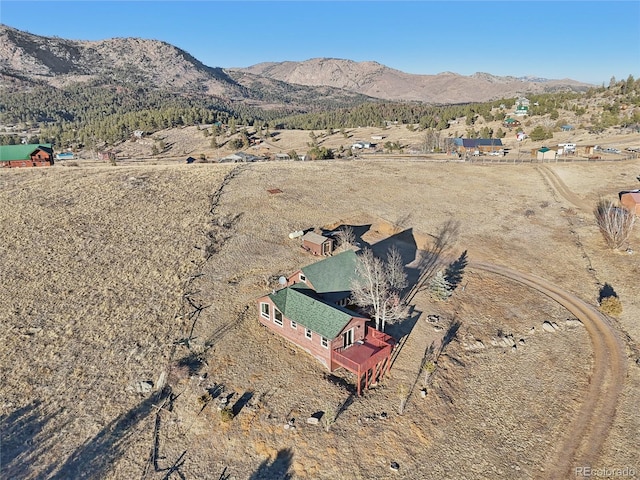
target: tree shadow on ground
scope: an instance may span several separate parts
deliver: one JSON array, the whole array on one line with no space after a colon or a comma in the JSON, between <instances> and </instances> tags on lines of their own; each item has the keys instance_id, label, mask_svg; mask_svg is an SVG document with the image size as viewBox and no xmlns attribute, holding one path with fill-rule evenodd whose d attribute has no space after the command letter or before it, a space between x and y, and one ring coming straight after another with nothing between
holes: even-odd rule
<instances>
[{"instance_id":1,"label":"tree shadow on ground","mask_svg":"<svg viewBox=\"0 0 640 480\"><path fill-rule=\"evenodd\" d=\"M244 406L246 406L253 396L255 392L251 391L247 391L233 404L232 410L234 417L238 415Z\"/></svg>"},{"instance_id":2,"label":"tree shadow on ground","mask_svg":"<svg viewBox=\"0 0 640 480\"><path fill-rule=\"evenodd\" d=\"M161 404L163 400L171 394L171 390L168 386L155 393L130 410L124 413L104 427L97 435L76 449L58 469L51 479L58 480L89 478L104 478L128 447L136 431L138 424L150 414L155 406Z\"/></svg>"},{"instance_id":3,"label":"tree shadow on ground","mask_svg":"<svg viewBox=\"0 0 640 480\"><path fill-rule=\"evenodd\" d=\"M449 264L446 268L444 273L444 277L451 287L451 290L455 290L459 286L462 281L463 276L468 262L467 253L466 249L458 258Z\"/></svg>"},{"instance_id":4,"label":"tree shadow on ground","mask_svg":"<svg viewBox=\"0 0 640 480\"><path fill-rule=\"evenodd\" d=\"M600 288L598 301L599 303L606 298L612 297L616 297L618 296L614 289L610 284L606 283Z\"/></svg>"},{"instance_id":5,"label":"tree shadow on ground","mask_svg":"<svg viewBox=\"0 0 640 480\"><path fill-rule=\"evenodd\" d=\"M288 480L293 477L289 471L292 464L293 453L290 448L279 450L276 457L271 463L267 460L263 461L256 471L251 476L248 480Z\"/></svg>"},{"instance_id":6,"label":"tree shadow on ground","mask_svg":"<svg viewBox=\"0 0 640 480\"><path fill-rule=\"evenodd\" d=\"M329 237L338 239L340 232L346 229L350 229L353 233L353 240L356 246L362 248L367 248L371 246L361 238L371 229L372 225L370 224L358 225L354 225L342 224L337 227L331 230L322 230L322 234Z\"/></svg>"},{"instance_id":7,"label":"tree shadow on ground","mask_svg":"<svg viewBox=\"0 0 640 480\"><path fill-rule=\"evenodd\" d=\"M12 479L32 477L37 462L51 446L51 443L54 433L48 424L61 413L60 409L47 414L41 401L35 401L8 414L0 416L0 478ZM54 430L59 431L62 425ZM49 471L54 467L50 465Z\"/></svg>"},{"instance_id":8,"label":"tree shadow on ground","mask_svg":"<svg viewBox=\"0 0 640 480\"><path fill-rule=\"evenodd\" d=\"M459 222L452 220L448 220L440 226L439 231L433 236L434 242L429 245L424 245L423 249L419 251L418 257L416 261L409 271L410 273L408 290L405 296L405 301L410 304L417 294L427 289L432 278L442 267L446 262L446 257L450 250L456 242L459 234Z\"/></svg>"}]
</instances>

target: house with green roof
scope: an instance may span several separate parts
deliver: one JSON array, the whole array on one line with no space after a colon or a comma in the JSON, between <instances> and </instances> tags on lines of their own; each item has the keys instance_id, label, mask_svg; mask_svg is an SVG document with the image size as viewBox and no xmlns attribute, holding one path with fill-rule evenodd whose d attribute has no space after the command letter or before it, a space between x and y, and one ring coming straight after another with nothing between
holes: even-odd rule
<instances>
[{"instance_id":1,"label":"house with green roof","mask_svg":"<svg viewBox=\"0 0 640 480\"><path fill-rule=\"evenodd\" d=\"M4 145L0 146L0 168L18 168L25 167L52 166L54 163L53 149L51 144L22 144L18 145Z\"/></svg>"},{"instance_id":2,"label":"house with green roof","mask_svg":"<svg viewBox=\"0 0 640 480\"><path fill-rule=\"evenodd\" d=\"M354 251L349 250L307 266L293 273L282 288L258 299L258 318L262 324L308 353L321 363L331 372L341 367L355 374L357 379L357 393L383 377L390 367L391 353L395 342L393 338L371 327L368 318L350 307L348 300L351 294L351 284L355 276L357 255Z\"/></svg>"}]
</instances>

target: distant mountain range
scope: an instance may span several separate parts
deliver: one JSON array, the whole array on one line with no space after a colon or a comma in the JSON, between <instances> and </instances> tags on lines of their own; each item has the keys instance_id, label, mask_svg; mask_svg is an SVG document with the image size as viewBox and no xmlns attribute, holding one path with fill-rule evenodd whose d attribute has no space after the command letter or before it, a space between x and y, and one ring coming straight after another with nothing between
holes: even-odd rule
<instances>
[{"instance_id":1,"label":"distant mountain range","mask_svg":"<svg viewBox=\"0 0 640 480\"><path fill-rule=\"evenodd\" d=\"M418 75L405 73L374 62L357 62L343 59L317 58L299 62L262 63L245 68L223 68L206 66L187 52L162 41L133 38L117 38L99 41L79 41L34 35L0 24L0 67L4 88L26 88L35 83L45 83L59 88L76 82L132 83L182 94L208 95L264 108L286 106L309 107L319 99L333 98L338 103L362 102L368 98L391 101L411 101L440 104L480 102L535 93L566 91L584 91L594 86L568 79L559 80L525 77L500 77L485 73L464 76L449 72L432 75Z\"/></svg>"}]
</instances>

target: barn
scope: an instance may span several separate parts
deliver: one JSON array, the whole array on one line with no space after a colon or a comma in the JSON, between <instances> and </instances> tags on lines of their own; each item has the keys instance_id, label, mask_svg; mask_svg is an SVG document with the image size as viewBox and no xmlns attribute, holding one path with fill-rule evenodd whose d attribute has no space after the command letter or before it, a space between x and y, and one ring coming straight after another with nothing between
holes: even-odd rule
<instances>
[{"instance_id":1,"label":"barn","mask_svg":"<svg viewBox=\"0 0 640 480\"><path fill-rule=\"evenodd\" d=\"M27 167L50 166L54 165L54 158L52 144L22 144L20 145L6 145L0 146L0 168L18 168Z\"/></svg>"}]
</instances>

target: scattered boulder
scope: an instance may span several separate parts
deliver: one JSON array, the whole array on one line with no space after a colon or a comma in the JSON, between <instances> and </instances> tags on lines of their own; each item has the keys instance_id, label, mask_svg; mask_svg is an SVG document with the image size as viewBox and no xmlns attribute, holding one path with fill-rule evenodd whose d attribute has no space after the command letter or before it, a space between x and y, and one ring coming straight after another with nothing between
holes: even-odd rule
<instances>
[{"instance_id":1,"label":"scattered boulder","mask_svg":"<svg viewBox=\"0 0 640 480\"><path fill-rule=\"evenodd\" d=\"M390 465L390 469L395 472L398 472L400 467L398 463L396 462L391 462Z\"/></svg>"},{"instance_id":2,"label":"scattered boulder","mask_svg":"<svg viewBox=\"0 0 640 480\"><path fill-rule=\"evenodd\" d=\"M480 340L478 339L474 339L474 341L470 343L464 343L462 347L466 349L465 350L475 351L484 349L485 347L484 343Z\"/></svg>"},{"instance_id":3,"label":"scattered boulder","mask_svg":"<svg viewBox=\"0 0 640 480\"><path fill-rule=\"evenodd\" d=\"M152 381L147 380L143 381L137 381L127 387L128 392L133 392L141 394L146 394L152 391L154 385Z\"/></svg>"},{"instance_id":4,"label":"scattered boulder","mask_svg":"<svg viewBox=\"0 0 640 480\"><path fill-rule=\"evenodd\" d=\"M427 322L430 323L435 324L439 323L440 318L439 315L436 315L432 314L427 316Z\"/></svg>"},{"instance_id":5,"label":"scattered boulder","mask_svg":"<svg viewBox=\"0 0 640 480\"><path fill-rule=\"evenodd\" d=\"M518 345L524 346L525 344L525 340L522 338L521 338L518 343L520 344Z\"/></svg>"},{"instance_id":6,"label":"scattered boulder","mask_svg":"<svg viewBox=\"0 0 640 480\"><path fill-rule=\"evenodd\" d=\"M518 350L517 349L516 345L513 345L511 349L511 352L514 353Z\"/></svg>"},{"instance_id":7,"label":"scattered boulder","mask_svg":"<svg viewBox=\"0 0 640 480\"><path fill-rule=\"evenodd\" d=\"M307 417L306 423L312 425L317 425L319 422L319 418L312 416L308 418Z\"/></svg>"},{"instance_id":8,"label":"scattered boulder","mask_svg":"<svg viewBox=\"0 0 640 480\"><path fill-rule=\"evenodd\" d=\"M568 319L565 321L565 325L570 328L573 328L583 326L582 322L580 320L576 319Z\"/></svg>"},{"instance_id":9,"label":"scattered boulder","mask_svg":"<svg viewBox=\"0 0 640 480\"><path fill-rule=\"evenodd\" d=\"M529 334L534 334L535 332L535 326L532 326L529 331Z\"/></svg>"},{"instance_id":10,"label":"scattered boulder","mask_svg":"<svg viewBox=\"0 0 640 480\"><path fill-rule=\"evenodd\" d=\"M556 329L552 323L548 321L544 321L542 325L543 330L547 332L551 332L551 333L556 331Z\"/></svg>"}]
</instances>

